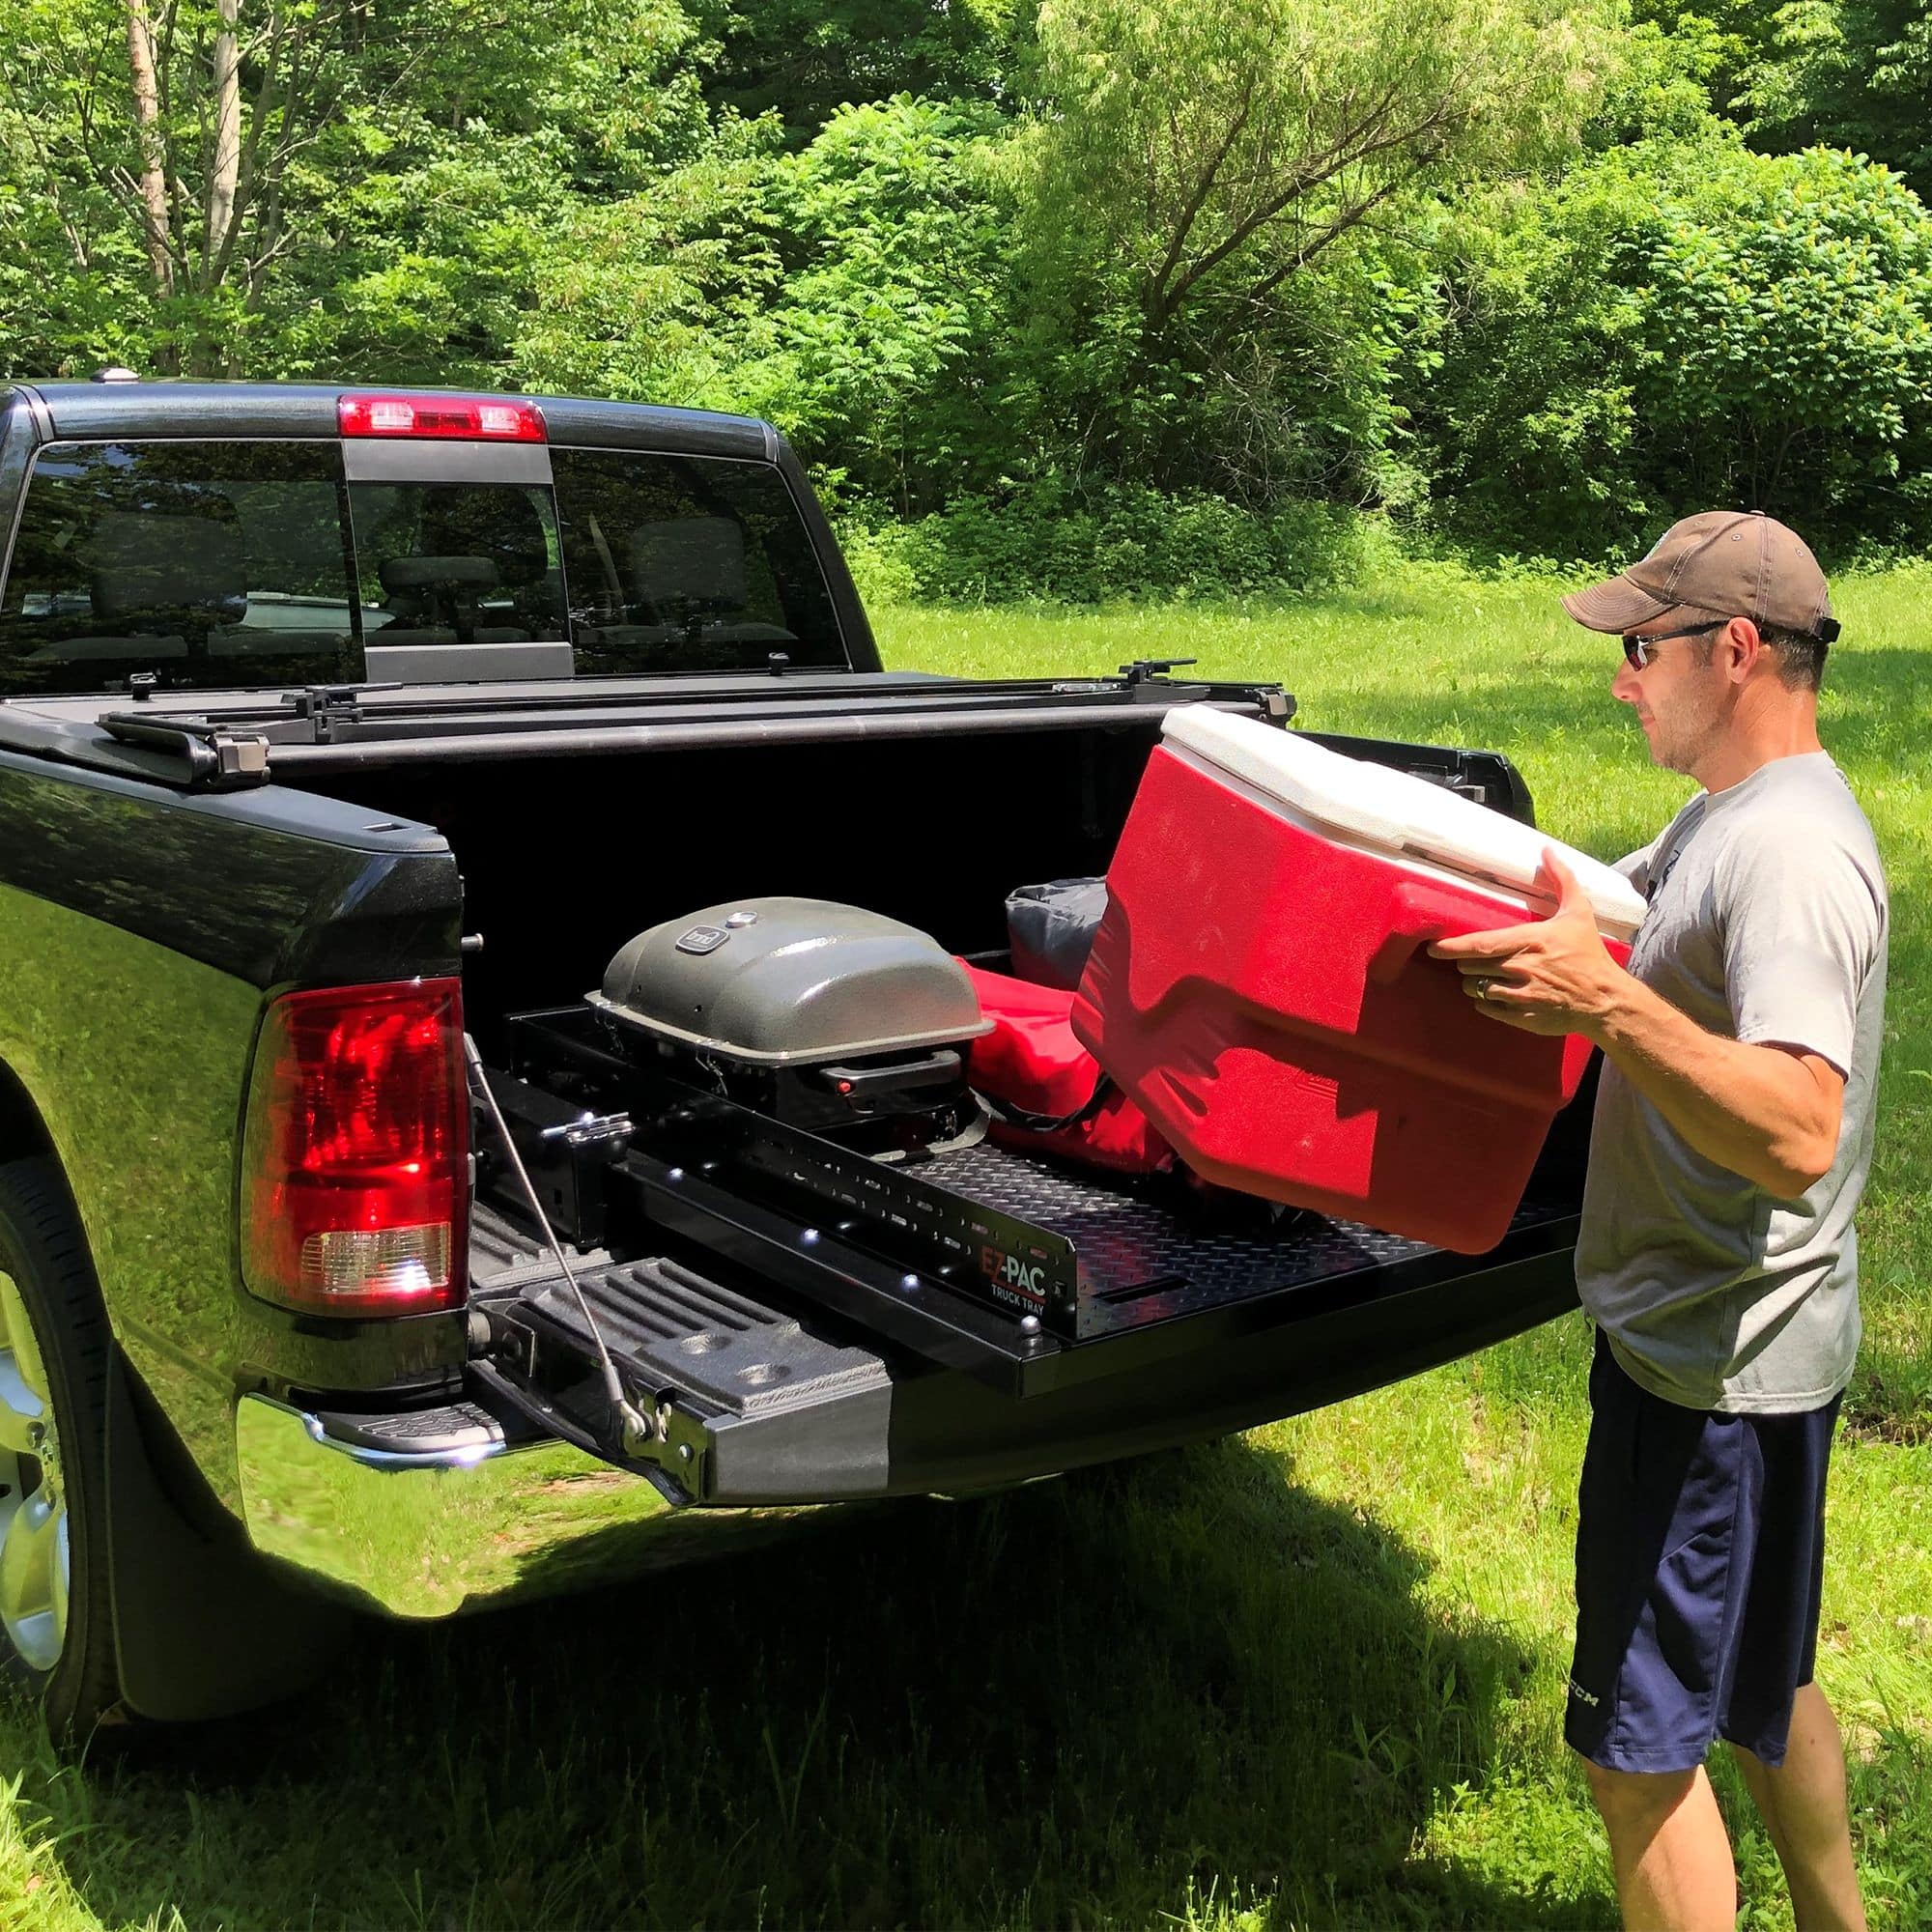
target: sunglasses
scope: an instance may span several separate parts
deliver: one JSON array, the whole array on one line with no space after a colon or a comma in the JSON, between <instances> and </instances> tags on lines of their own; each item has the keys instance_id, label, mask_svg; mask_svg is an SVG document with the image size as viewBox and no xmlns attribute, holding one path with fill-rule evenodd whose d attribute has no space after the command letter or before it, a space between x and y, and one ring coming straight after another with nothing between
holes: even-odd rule
<instances>
[{"instance_id":1,"label":"sunglasses","mask_svg":"<svg viewBox=\"0 0 1932 1932\"><path fill-rule=\"evenodd\" d=\"M1667 640L1703 635L1720 627L1727 619L1719 619L1697 625L1647 636L1623 634L1621 640L1626 660L1634 670L1642 671L1656 655L1656 645Z\"/></svg>"}]
</instances>

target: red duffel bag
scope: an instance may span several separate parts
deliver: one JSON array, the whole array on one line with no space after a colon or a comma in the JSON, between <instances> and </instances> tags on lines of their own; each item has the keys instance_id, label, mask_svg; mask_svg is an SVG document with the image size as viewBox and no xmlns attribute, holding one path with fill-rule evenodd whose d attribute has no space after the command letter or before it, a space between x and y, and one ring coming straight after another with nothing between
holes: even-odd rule
<instances>
[{"instance_id":1,"label":"red duffel bag","mask_svg":"<svg viewBox=\"0 0 1932 1932\"><path fill-rule=\"evenodd\" d=\"M1074 993L965 965L993 1031L969 1043L968 1081L993 1110L992 1137L1003 1145L1058 1154L1071 1160L1118 1172L1148 1174L1170 1172L1177 1164L1173 1151L1137 1106L1105 1076L1091 1053L1074 1037L1068 1018Z\"/></svg>"}]
</instances>

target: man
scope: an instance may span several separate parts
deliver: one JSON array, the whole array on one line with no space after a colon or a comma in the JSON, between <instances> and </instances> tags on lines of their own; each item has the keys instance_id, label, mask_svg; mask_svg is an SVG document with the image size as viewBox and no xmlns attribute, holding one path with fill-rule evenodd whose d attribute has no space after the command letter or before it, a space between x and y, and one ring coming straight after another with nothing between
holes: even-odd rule
<instances>
[{"instance_id":1,"label":"man","mask_svg":"<svg viewBox=\"0 0 1932 1932\"><path fill-rule=\"evenodd\" d=\"M1653 844L1622 866L1650 903L1626 972L1606 954L1577 882L1549 855L1545 867L1552 918L1435 945L1491 1019L1538 1033L1582 1032L1605 1050L1577 1259L1580 1297L1598 1328L1577 1554L1578 1627L1565 1734L1582 1756L1609 1838L1626 1925L1729 1929L1737 1907L1732 1855L1702 1762L1715 1737L1727 1740L1777 1849L1802 1929L1864 1926L1849 1834L1843 1748L1833 1712L1812 1679L1823 1553L1822 1508L1830 1437L1860 1337L1853 1215L1869 1168L1886 972L1888 893L1869 826L1816 734L1817 688L1835 625L1817 560L1795 533L1764 516L1714 511L1681 521L1629 572L1563 599L1577 623L1622 637L1626 660L1610 688L1635 710L1655 760L1703 787Z\"/></svg>"}]
</instances>

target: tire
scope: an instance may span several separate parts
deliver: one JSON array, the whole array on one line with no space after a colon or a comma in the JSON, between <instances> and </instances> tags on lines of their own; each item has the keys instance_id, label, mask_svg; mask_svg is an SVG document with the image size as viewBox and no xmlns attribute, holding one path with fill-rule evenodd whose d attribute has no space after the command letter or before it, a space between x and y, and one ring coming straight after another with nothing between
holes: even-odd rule
<instances>
[{"instance_id":1,"label":"tire","mask_svg":"<svg viewBox=\"0 0 1932 1932\"><path fill-rule=\"evenodd\" d=\"M84 1236L60 1170L44 1159L0 1164L0 1661L42 1705L50 1730L61 1741L83 1738L99 1722L120 1714L121 1697L111 1606L105 1446L108 1379L113 1367L113 1345Z\"/></svg>"}]
</instances>

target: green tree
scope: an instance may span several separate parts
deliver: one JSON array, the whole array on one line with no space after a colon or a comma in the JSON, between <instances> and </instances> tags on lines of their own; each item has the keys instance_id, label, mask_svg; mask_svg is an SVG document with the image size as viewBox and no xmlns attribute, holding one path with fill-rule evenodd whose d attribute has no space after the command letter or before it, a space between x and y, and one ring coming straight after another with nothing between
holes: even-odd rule
<instances>
[{"instance_id":1,"label":"green tree","mask_svg":"<svg viewBox=\"0 0 1932 1932\"><path fill-rule=\"evenodd\" d=\"M935 506L1013 461L1015 422L1004 380L1005 343L1009 334L1011 206L997 166L1005 128L994 109L898 99L840 110L808 148L777 168L767 204L789 266L781 298L749 314L741 338L746 362L739 384L747 405L780 421L810 451L836 464L858 490L908 515Z\"/></svg>"},{"instance_id":2,"label":"green tree","mask_svg":"<svg viewBox=\"0 0 1932 1932\"><path fill-rule=\"evenodd\" d=\"M727 119L702 154L623 194L565 196L539 227L530 227L527 293L516 315L508 370L519 385L554 392L739 412L753 406L742 337L751 320L789 303L769 210L776 126Z\"/></svg>"},{"instance_id":3,"label":"green tree","mask_svg":"<svg viewBox=\"0 0 1932 1932\"><path fill-rule=\"evenodd\" d=\"M355 361L367 373L461 376L500 362L550 229L576 200L635 196L707 146L711 127L691 58L695 30L674 0L529 0L518 10L471 0L27 0L0 74L0 260L28 266L0 288L0 341L14 363L37 349L59 363L110 355L162 371L291 374Z\"/></svg>"},{"instance_id":4,"label":"green tree","mask_svg":"<svg viewBox=\"0 0 1932 1932\"><path fill-rule=\"evenodd\" d=\"M1586 557L1638 544L1675 515L1719 503L1766 508L1828 541L1921 541L1932 528L1932 226L1916 197L1889 171L1831 151L1769 157L1750 153L1731 132L1694 143L1669 140L1607 152L1551 187L1521 197L1465 257L1453 285L1457 324L1444 334L1427 414L1439 488L1463 525L1502 547Z\"/></svg>"},{"instance_id":5,"label":"green tree","mask_svg":"<svg viewBox=\"0 0 1932 1932\"><path fill-rule=\"evenodd\" d=\"M1021 152L1029 223L1029 270L1039 291L1038 319L1078 359L1059 377L1063 415L1108 469L1178 482L1197 472L1195 400L1215 394L1253 423L1292 399L1343 389L1313 272L1340 243L1414 217L1430 197L1549 155L1573 135L1592 94L1598 58L1580 16L1520 0L1179 0L1155 8L1125 0L1047 0L1038 16L1037 107ZM1342 276L1344 328L1366 318L1346 272ZM1316 404L1321 416L1359 411ZM1351 342L1339 365L1360 359Z\"/></svg>"},{"instance_id":6,"label":"green tree","mask_svg":"<svg viewBox=\"0 0 1932 1932\"><path fill-rule=\"evenodd\" d=\"M842 106L880 101L901 95L988 102L1009 95L1015 59L1029 36L1033 0L708 0L698 11L699 21L720 45L706 83L711 99L749 118L776 111L795 146L810 143Z\"/></svg>"},{"instance_id":7,"label":"green tree","mask_svg":"<svg viewBox=\"0 0 1932 1932\"><path fill-rule=\"evenodd\" d=\"M1751 133L1759 145L1797 148L1819 142L1857 149L1896 168L1918 192L1932 194L1932 5L1926 0L1788 0L1774 13L1771 42L1749 74L1745 97Z\"/></svg>"},{"instance_id":8,"label":"green tree","mask_svg":"<svg viewBox=\"0 0 1932 1932\"><path fill-rule=\"evenodd\" d=\"M1634 0L1630 15L1636 34L1652 34L1667 52L1669 66L1706 90L1711 107L1741 128L1748 128L1753 117L1748 93L1760 69L1772 56L1778 41L1780 6L1761 0Z\"/></svg>"}]
</instances>

